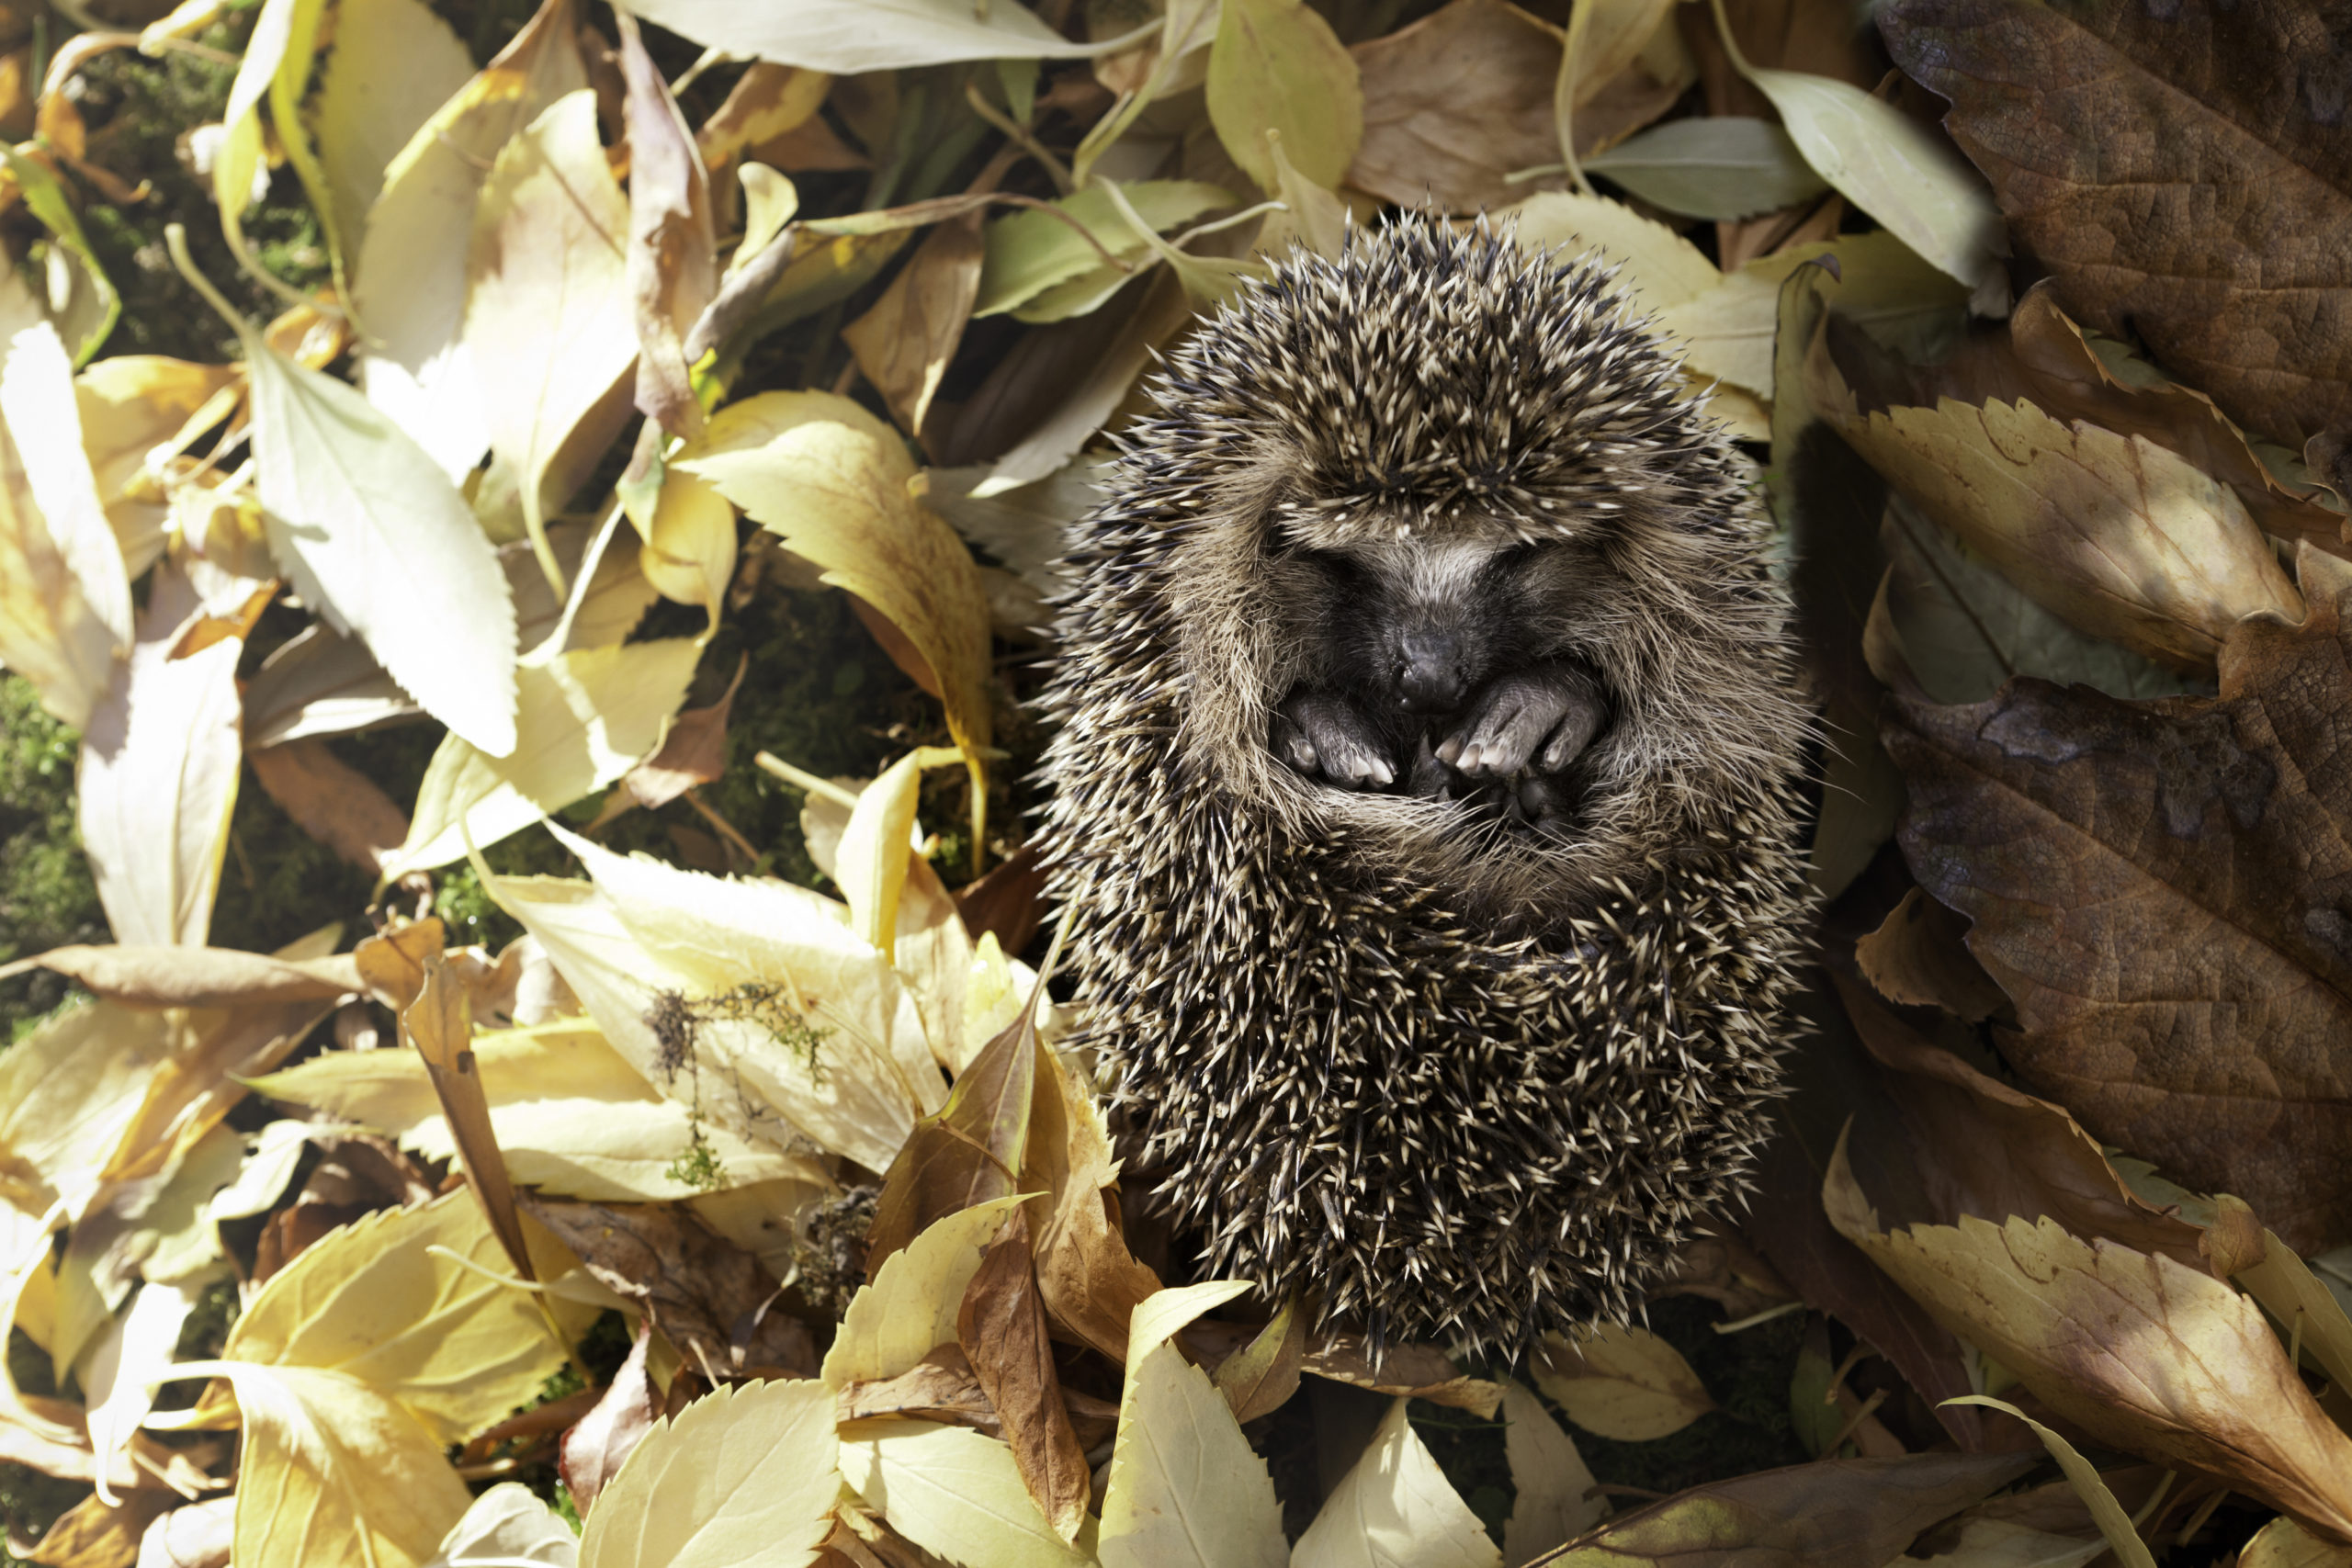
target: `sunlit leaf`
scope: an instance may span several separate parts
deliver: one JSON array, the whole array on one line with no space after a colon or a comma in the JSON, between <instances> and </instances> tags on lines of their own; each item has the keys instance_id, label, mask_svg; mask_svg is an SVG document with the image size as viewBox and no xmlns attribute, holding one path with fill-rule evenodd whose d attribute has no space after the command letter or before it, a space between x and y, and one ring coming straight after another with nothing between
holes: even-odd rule
<instances>
[{"instance_id":1,"label":"sunlit leaf","mask_svg":"<svg viewBox=\"0 0 2352 1568\"><path fill-rule=\"evenodd\" d=\"M544 1564L548 1568L575 1568L580 1545L570 1526L528 1488L515 1482L502 1482L480 1495L441 1542L439 1551L425 1568L515 1568L524 1563Z\"/></svg>"},{"instance_id":2,"label":"sunlit leaf","mask_svg":"<svg viewBox=\"0 0 2352 1568\"><path fill-rule=\"evenodd\" d=\"M1473 1513L1452 1486L1408 1421L1408 1401L1393 1401L1369 1447L1324 1504L1291 1557L1295 1568L1398 1568L1408 1563L1433 1568L1500 1568L1502 1555Z\"/></svg>"},{"instance_id":3,"label":"sunlit leaf","mask_svg":"<svg viewBox=\"0 0 2352 1568\"><path fill-rule=\"evenodd\" d=\"M840 1472L859 1495L907 1539L968 1568L1072 1568L1095 1562L1091 1519L1074 1545L1063 1542L1029 1497L1007 1444L967 1427L897 1418L851 1422L842 1429Z\"/></svg>"},{"instance_id":4,"label":"sunlit leaf","mask_svg":"<svg viewBox=\"0 0 2352 1568\"><path fill-rule=\"evenodd\" d=\"M628 10L688 39L733 53L842 75L976 60L1069 58L1100 52L1097 46L1066 41L1016 0L999 0L978 11L965 0L786 0L748 7L730 0L628 0Z\"/></svg>"},{"instance_id":5,"label":"sunlit leaf","mask_svg":"<svg viewBox=\"0 0 2352 1568\"><path fill-rule=\"evenodd\" d=\"M884 1380L904 1373L937 1345L956 1343L957 1315L967 1285L981 1265L985 1247L1019 1196L992 1200L943 1217L883 1261L871 1284L858 1290L823 1365L823 1382L838 1389L854 1382Z\"/></svg>"},{"instance_id":6,"label":"sunlit leaf","mask_svg":"<svg viewBox=\"0 0 2352 1568\"><path fill-rule=\"evenodd\" d=\"M791 1568L814 1562L841 1488L832 1390L822 1382L807 1378L748 1383L715 1391L649 1433L598 1497L580 1542L579 1568L728 1568L752 1562Z\"/></svg>"},{"instance_id":7,"label":"sunlit leaf","mask_svg":"<svg viewBox=\"0 0 2352 1568\"><path fill-rule=\"evenodd\" d=\"M1539 1385L1578 1426L1603 1437L1623 1441L1650 1441L1679 1430L1716 1406L1695 1374L1673 1346L1641 1328L1603 1325L1589 1335L1570 1340L1555 1334L1546 1336L1530 1371Z\"/></svg>"},{"instance_id":8,"label":"sunlit leaf","mask_svg":"<svg viewBox=\"0 0 2352 1568\"><path fill-rule=\"evenodd\" d=\"M321 77L316 110L320 161L324 170L339 231L347 244L356 245L365 232L368 213L383 188L387 170L416 133L467 83L474 69L463 41L421 0L342 0L335 12L334 45Z\"/></svg>"}]
</instances>

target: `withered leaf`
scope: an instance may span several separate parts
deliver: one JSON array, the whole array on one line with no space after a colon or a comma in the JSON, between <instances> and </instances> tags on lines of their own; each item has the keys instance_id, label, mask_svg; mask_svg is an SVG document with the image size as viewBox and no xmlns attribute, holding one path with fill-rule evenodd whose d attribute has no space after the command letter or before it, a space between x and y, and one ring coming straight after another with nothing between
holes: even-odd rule
<instances>
[{"instance_id":1,"label":"withered leaf","mask_svg":"<svg viewBox=\"0 0 2352 1568\"><path fill-rule=\"evenodd\" d=\"M1254 1338L1216 1365L1212 1380L1232 1407L1237 1422L1245 1424L1281 1407L1297 1390L1306 1346L1306 1320L1295 1301L1288 1301Z\"/></svg>"},{"instance_id":2,"label":"withered leaf","mask_svg":"<svg viewBox=\"0 0 2352 1568\"><path fill-rule=\"evenodd\" d=\"M1002 1435L1002 1422L962 1348L947 1343L935 1348L908 1370L891 1378L852 1381L840 1389L837 1400L838 1416L843 1422L894 1416L967 1426L993 1437Z\"/></svg>"},{"instance_id":3,"label":"withered leaf","mask_svg":"<svg viewBox=\"0 0 2352 1568\"><path fill-rule=\"evenodd\" d=\"M871 1280L887 1258L943 1216L1014 1193L1030 1136L1040 1044L1035 1030L1035 998L1020 1017L983 1047L958 1077L944 1106L919 1121L887 1173L867 1239L866 1273Z\"/></svg>"},{"instance_id":4,"label":"withered leaf","mask_svg":"<svg viewBox=\"0 0 2352 1568\"><path fill-rule=\"evenodd\" d=\"M641 1319L629 1353L595 1404L560 1439L559 1470L577 1510L584 1516L592 1509L596 1497L662 1414L661 1399L647 1372L646 1363L652 1330L650 1315Z\"/></svg>"},{"instance_id":5,"label":"withered leaf","mask_svg":"<svg viewBox=\"0 0 2352 1568\"><path fill-rule=\"evenodd\" d=\"M1469 1411L1489 1420L1501 1403L1503 1387L1498 1383L1464 1374L1442 1350L1425 1344L1389 1345L1374 1360L1362 1335L1340 1331L1311 1339L1302 1358L1304 1371L1391 1396L1418 1398Z\"/></svg>"},{"instance_id":6,"label":"withered leaf","mask_svg":"<svg viewBox=\"0 0 2352 1568\"><path fill-rule=\"evenodd\" d=\"M1855 957L1864 976L1884 998L1903 1005L1936 1005L1969 1022L1981 1021L2002 1007L2007 998L1964 948L1965 922L1941 905L1913 887L1876 930L1858 941Z\"/></svg>"},{"instance_id":7,"label":"withered leaf","mask_svg":"<svg viewBox=\"0 0 2352 1568\"><path fill-rule=\"evenodd\" d=\"M244 752L264 791L310 836L349 863L373 874L407 840L410 826L407 815L368 777L337 757L323 739L311 738Z\"/></svg>"},{"instance_id":8,"label":"withered leaf","mask_svg":"<svg viewBox=\"0 0 2352 1568\"><path fill-rule=\"evenodd\" d=\"M2346 16L2287 0L2147 6L2132 0L2090 0L2060 7L2027 0L1898 0L1880 12L1881 29L1898 64L1953 104L1946 126L1991 181L2018 246L2049 270L2067 312L2111 335L2138 334L2160 362L2200 387L2238 421L2287 444L2352 423L2352 147L2340 128L2341 65L2352 47Z\"/></svg>"},{"instance_id":9,"label":"withered leaf","mask_svg":"<svg viewBox=\"0 0 2352 1568\"><path fill-rule=\"evenodd\" d=\"M760 1376L813 1376L818 1364L808 1330L775 1304L776 1289L752 1256L717 1235L683 1207L662 1204L601 1204L525 1194L522 1206L570 1246L594 1277L616 1293L639 1303L693 1369L717 1381Z\"/></svg>"},{"instance_id":10,"label":"withered leaf","mask_svg":"<svg viewBox=\"0 0 2352 1568\"><path fill-rule=\"evenodd\" d=\"M981 212L975 211L936 225L870 310L843 329L842 334L865 376L881 391L896 422L910 434L920 434L943 377L960 343L977 298L986 250L980 232Z\"/></svg>"},{"instance_id":11,"label":"withered leaf","mask_svg":"<svg viewBox=\"0 0 2352 1568\"><path fill-rule=\"evenodd\" d=\"M1561 162L1553 101L1562 47L1559 30L1505 0L1456 0L1410 26L1353 48L1364 95L1364 137L1346 175L1349 185L1406 205L1431 202L1447 212L1471 212L1511 204L1536 189L1560 187L1562 176L1515 186L1504 176L1518 171ZM1590 134L1579 124L1580 141Z\"/></svg>"},{"instance_id":12,"label":"withered leaf","mask_svg":"<svg viewBox=\"0 0 2352 1568\"><path fill-rule=\"evenodd\" d=\"M1025 1206L1015 1206L967 1288L956 1318L957 1341L998 1416L1025 1486L1042 1515L1066 1540L1074 1540L1087 1516L1091 1473L1064 1404L1044 1305L1037 1291Z\"/></svg>"},{"instance_id":13,"label":"withered leaf","mask_svg":"<svg viewBox=\"0 0 2352 1568\"><path fill-rule=\"evenodd\" d=\"M1669 1562L1754 1564L1763 1568L1882 1568L1926 1529L2033 1468L2040 1456L1920 1454L1895 1459L1827 1460L1707 1483L1617 1518L1531 1564L1531 1568L1603 1568Z\"/></svg>"},{"instance_id":14,"label":"withered leaf","mask_svg":"<svg viewBox=\"0 0 2352 1568\"><path fill-rule=\"evenodd\" d=\"M436 953L425 959L424 982L415 1000L399 1015L402 1034L421 1057L455 1142L464 1174L506 1255L523 1280L537 1280L527 1241L515 1204L514 1190L492 1123L486 1094L471 1044L471 1003L458 970Z\"/></svg>"},{"instance_id":15,"label":"withered leaf","mask_svg":"<svg viewBox=\"0 0 2352 1568\"><path fill-rule=\"evenodd\" d=\"M635 18L627 10L616 10L631 162L627 272L634 299L639 348L635 404L674 435L688 438L700 434L706 421L681 344L718 289L714 224L708 178L698 148L662 74L645 51Z\"/></svg>"},{"instance_id":16,"label":"withered leaf","mask_svg":"<svg viewBox=\"0 0 2352 1568\"><path fill-rule=\"evenodd\" d=\"M2343 765L2352 694L2352 633L2340 620L2352 570L2305 547L2301 567L2312 612L2299 628L2250 620L2231 632L2222 650L2220 696L2127 704L2089 690L2020 679L1987 703L1947 708L1904 701L1893 707L1885 742L1911 784L1900 841L1923 886L1974 922L1967 944L2016 1003L2021 1028L2004 1049L2028 1080L2071 1110L2094 1135L2163 1164L2195 1188L2239 1193L2299 1249L2339 1239L2352 1224L2352 1179L2340 1156L2352 1136L2342 1043L2352 1025L2352 773Z\"/></svg>"}]
</instances>

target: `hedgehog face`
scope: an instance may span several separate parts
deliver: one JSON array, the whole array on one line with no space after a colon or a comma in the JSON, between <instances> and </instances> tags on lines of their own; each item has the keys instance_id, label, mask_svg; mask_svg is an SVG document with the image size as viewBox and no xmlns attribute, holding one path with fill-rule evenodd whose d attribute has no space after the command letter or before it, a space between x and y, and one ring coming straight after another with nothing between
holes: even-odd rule
<instances>
[{"instance_id":1,"label":"hedgehog face","mask_svg":"<svg viewBox=\"0 0 2352 1568\"><path fill-rule=\"evenodd\" d=\"M1273 710L1268 743L1277 761L1333 789L1385 793L1454 806L1465 831L1496 826L1556 834L1570 828L1578 793L1567 776L1604 727L1608 705L1600 676L1573 651L1576 631L1589 603L1608 597L1609 568L1586 540L1533 537L1488 519L1469 519L1441 529L1405 525L1304 545L1273 540L1264 580L1302 656L1302 672Z\"/></svg>"}]
</instances>

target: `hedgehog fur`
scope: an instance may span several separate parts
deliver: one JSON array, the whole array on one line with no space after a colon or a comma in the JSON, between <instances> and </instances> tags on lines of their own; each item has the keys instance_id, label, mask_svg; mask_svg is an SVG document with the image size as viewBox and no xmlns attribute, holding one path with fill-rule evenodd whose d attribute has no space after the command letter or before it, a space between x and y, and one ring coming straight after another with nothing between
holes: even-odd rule
<instances>
[{"instance_id":1,"label":"hedgehog fur","mask_svg":"<svg viewBox=\"0 0 2352 1568\"><path fill-rule=\"evenodd\" d=\"M1544 1332L1627 1318L1693 1220L1741 1193L1770 1122L1812 913L1798 829L1801 760L1813 728L1790 636L1791 605L1766 566L1767 527L1727 440L1600 265L1522 253L1508 234L1412 214L1351 235L1336 260L1295 252L1170 353L1102 504L1075 528L1048 709L1046 852L1055 894L1070 905L1081 1029L1159 1204L1202 1240L1204 1267L1388 1340L1432 1337L1513 1354ZM1267 743L1271 715L1300 678L1299 655L1269 602L1276 555L1373 537L1471 536L1580 545L1592 563L1558 649L1600 673L1613 712L1580 763L1584 803L1570 833L1499 833L1442 799L1334 788L1286 767Z\"/></svg>"}]
</instances>

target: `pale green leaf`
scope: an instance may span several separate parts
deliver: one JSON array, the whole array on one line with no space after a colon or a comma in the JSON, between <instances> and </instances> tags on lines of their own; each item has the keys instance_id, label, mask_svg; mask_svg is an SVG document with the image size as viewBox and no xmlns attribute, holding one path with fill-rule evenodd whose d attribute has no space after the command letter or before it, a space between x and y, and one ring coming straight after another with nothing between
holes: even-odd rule
<instances>
[{"instance_id":1,"label":"pale green leaf","mask_svg":"<svg viewBox=\"0 0 2352 1568\"><path fill-rule=\"evenodd\" d=\"M986 231L986 257L973 313L976 318L1018 310L1059 287L1083 280L1097 288L1096 275L1108 275L1104 296L1135 275L1133 265L1123 270L1103 262L1103 250L1131 264L1145 254L1145 243L1124 223L1106 189L1095 185L1052 204L1063 216L1032 208L991 221ZM1234 205L1234 197L1221 187L1199 182L1158 180L1138 182L1121 187L1131 204L1156 232L1174 229L1207 212ZM1050 320L1079 311L1066 310L1040 318L1023 310L1022 320Z\"/></svg>"},{"instance_id":2,"label":"pale green leaf","mask_svg":"<svg viewBox=\"0 0 2352 1568\"><path fill-rule=\"evenodd\" d=\"M1827 186L1806 163L1785 130L1769 121L1739 116L1702 117L1676 119L1634 135L1615 147L1582 160L1586 172L1605 175L1638 197L1667 211L1727 221L1792 206L1820 195Z\"/></svg>"},{"instance_id":3,"label":"pale green leaf","mask_svg":"<svg viewBox=\"0 0 2352 1568\"><path fill-rule=\"evenodd\" d=\"M693 638L670 638L574 651L517 669L516 738L505 756L492 756L456 734L444 738L420 786L409 840L385 870L390 877L446 863L466 854L469 833L476 849L497 841L617 779L656 748L684 699L701 648Z\"/></svg>"},{"instance_id":4,"label":"pale green leaf","mask_svg":"<svg viewBox=\"0 0 2352 1568\"><path fill-rule=\"evenodd\" d=\"M741 1384L707 1394L650 1431L595 1499L580 1542L579 1568L797 1568L814 1561L841 1493L833 1391L817 1379L793 1379Z\"/></svg>"},{"instance_id":5,"label":"pale green leaf","mask_svg":"<svg viewBox=\"0 0 2352 1568\"><path fill-rule=\"evenodd\" d=\"M1229 156L1265 190L1273 192L1278 183L1266 132L1278 132L1285 154L1302 176L1328 189L1340 185L1363 139L1363 96L1357 64L1319 14L1299 0L1224 0L1208 64L1206 96L1209 116Z\"/></svg>"}]
</instances>

